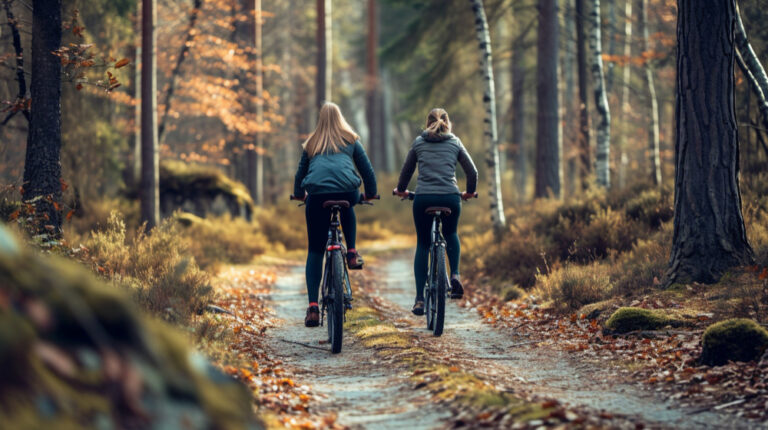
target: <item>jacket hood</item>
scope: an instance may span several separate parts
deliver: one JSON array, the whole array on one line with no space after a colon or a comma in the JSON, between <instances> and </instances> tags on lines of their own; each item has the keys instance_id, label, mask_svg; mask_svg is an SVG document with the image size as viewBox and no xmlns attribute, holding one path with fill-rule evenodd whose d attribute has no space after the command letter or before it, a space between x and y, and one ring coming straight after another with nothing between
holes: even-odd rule
<instances>
[{"instance_id":1,"label":"jacket hood","mask_svg":"<svg viewBox=\"0 0 768 430\"><path fill-rule=\"evenodd\" d=\"M455 137L452 133L438 134L432 134L426 131L425 131L420 135L425 141L430 142L442 142L451 139Z\"/></svg>"}]
</instances>

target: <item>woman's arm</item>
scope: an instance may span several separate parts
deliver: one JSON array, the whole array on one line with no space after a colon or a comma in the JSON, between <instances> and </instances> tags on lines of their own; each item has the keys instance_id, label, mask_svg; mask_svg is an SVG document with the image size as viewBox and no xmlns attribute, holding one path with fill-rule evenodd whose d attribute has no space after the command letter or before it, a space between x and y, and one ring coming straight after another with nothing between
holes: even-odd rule
<instances>
[{"instance_id":1,"label":"woman's arm","mask_svg":"<svg viewBox=\"0 0 768 430\"><path fill-rule=\"evenodd\" d=\"M356 141L353 155L353 159L356 167L361 175L364 184L365 196L368 197L373 197L377 195L377 185L375 173L368 157L362 145L359 141Z\"/></svg>"},{"instance_id":2,"label":"woman's arm","mask_svg":"<svg viewBox=\"0 0 768 430\"><path fill-rule=\"evenodd\" d=\"M466 192L470 194L476 193L478 174L476 167L471 157L461 142L459 140L460 151L458 155L458 161L460 164L466 175L467 183Z\"/></svg>"},{"instance_id":3,"label":"woman's arm","mask_svg":"<svg viewBox=\"0 0 768 430\"><path fill-rule=\"evenodd\" d=\"M413 176L418 161L416 152L412 147L407 155L405 162L401 170L398 182L397 189L398 192L404 192L407 188L408 184Z\"/></svg>"},{"instance_id":4,"label":"woman's arm","mask_svg":"<svg viewBox=\"0 0 768 430\"><path fill-rule=\"evenodd\" d=\"M309 166L309 158L306 151L303 151L301 159L300 159L297 171L295 175L294 188L294 196L298 198L303 198L305 194L305 190L302 188L301 184L306 176L308 172Z\"/></svg>"}]
</instances>

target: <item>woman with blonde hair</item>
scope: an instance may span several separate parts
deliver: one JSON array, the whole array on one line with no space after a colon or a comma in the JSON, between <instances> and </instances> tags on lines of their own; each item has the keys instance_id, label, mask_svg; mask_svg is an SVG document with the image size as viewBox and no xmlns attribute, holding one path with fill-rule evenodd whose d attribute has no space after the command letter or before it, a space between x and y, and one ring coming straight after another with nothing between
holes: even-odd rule
<instances>
[{"instance_id":1,"label":"woman with blonde hair","mask_svg":"<svg viewBox=\"0 0 768 430\"><path fill-rule=\"evenodd\" d=\"M393 192L402 197L408 197L407 186L418 165L417 184L413 206L413 214L417 235L417 247L414 259L414 271L416 286L416 297L412 312L417 315L424 315L424 288L426 283L428 267L428 255L431 239L432 216L425 212L428 207L446 207L451 210L450 214L443 217L442 230L447 245L446 250L449 262L451 275L450 284L452 299L462 298L464 289L459 276L460 244L457 230L461 207L461 200L466 200L475 196L478 174L472 159L459 138L452 133L452 126L448 113L443 109L435 108L428 115L425 130L414 141L401 171L397 187ZM461 164L467 179L467 187L465 192L460 192L455 175L456 164Z\"/></svg>"},{"instance_id":2,"label":"woman with blonde hair","mask_svg":"<svg viewBox=\"0 0 768 430\"><path fill-rule=\"evenodd\" d=\"M306 219L308 238L308 253L306 265L306 280L309 303L305 320L305 327L315 327L319 325L319 310L318 299L323 267L323 261L330 219L330 209L323 208L323 202L331 200L344 200L350 202L350 207L340 211L340 219L347 246L347 264L349 269L358 270L363 268L363 260L355 248L356 232L356 219L353 206L363 200L370 200L377 195L376 176L358 136L344 118L338 106L327 101L320 109L317 126L303 145L303 151L295 177L294 188L294 197L306 202ZM358 188L364 183L365 194L361 195Z\"/></svg>"}]
</instances>

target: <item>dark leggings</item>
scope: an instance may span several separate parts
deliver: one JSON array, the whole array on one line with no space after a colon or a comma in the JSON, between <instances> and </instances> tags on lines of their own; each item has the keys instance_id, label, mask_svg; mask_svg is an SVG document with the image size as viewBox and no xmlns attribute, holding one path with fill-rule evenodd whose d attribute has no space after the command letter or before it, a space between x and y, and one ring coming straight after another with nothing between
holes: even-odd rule
<instances>
[{"instance_id":1,"label":"dark leggings","mask_svg":"<svg viewBox=\"0 0 768 430\"><path fill-rule=\"evenodd\" d=\"M318 302L319 290L323 272L323 263L328 237L328 231L330 226L331 208L326 209L322 207L324 202L330 200L347 200L353 205L359 203L360 195L358 191L352 192L318 194L310 195L307 199L305 212L308 238L308 253L305 272L309 303ZM356 218L354 210L351 205L350 208L340 210L340 221L348 249L354 249L356 237Z\"/></svg>"},{"instance_id":2,"label":"dark leggings","mask_svg":"<svg viewBox=\"0 0 768 430\"><path fill-rule=\"evenodd\" d=\"M447 244L447 254L449 262L451 275L459 275L460 243L457 230L461 209L461 200L458 194L453 195L417 194L413 204L413 213L417 236L417 246L414 261L414 271L416 286L417 300L424 300L423 291L427 278L429 249L431 242L431 232L433 217L425 212L428 207L439 206L451 209L451 215L442 217L442 232Z\"/></svg>"}]
</instances>

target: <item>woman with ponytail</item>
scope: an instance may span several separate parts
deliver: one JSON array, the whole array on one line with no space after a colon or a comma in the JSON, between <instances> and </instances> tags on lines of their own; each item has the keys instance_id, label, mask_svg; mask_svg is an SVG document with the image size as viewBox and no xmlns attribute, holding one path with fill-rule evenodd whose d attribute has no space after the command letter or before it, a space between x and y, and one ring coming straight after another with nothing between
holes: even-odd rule
<instances>
[{"instance_id":1,"label":"woman with ponytail","mask_svg":"<svg viewBox=\"0 0 768 430\"><path fill-rule=\"evenodd\" d=\"M459 277L460 243L457 231L461 208L461 200L467 200L475 195L478 174L471 157L464 147L460 139L452 133L452 125L447 112L443 109L432 109L427 118L426 129L414 141L401 171L398 184L395 193L403 198L408 196L407 186L418 165L418 175L413 210L413 214L417 235L417 246L414 262L414 271L416 286L416 297L412 312L417 315L424 315L424 287L426 282L428 267L428 253L431 239L429 235L433 218L424 211L429 207L437 206L451 208L451 214L443 217L442 231L447 243L447 252L451 275L450 284L452 298L462 298L464 290ZM458 187L455 172L456 164L460 164L467 177L466 191L462 193Z\"/></svg>"}]
</instances>

